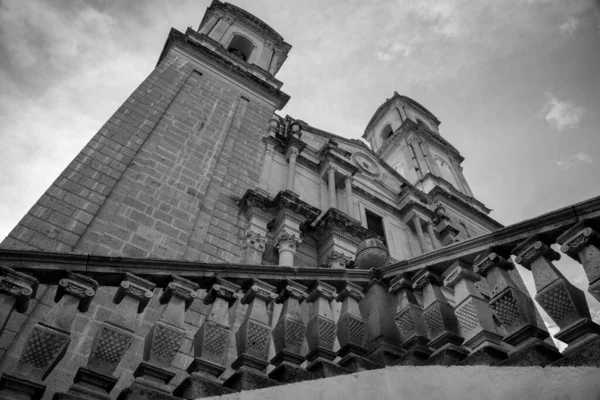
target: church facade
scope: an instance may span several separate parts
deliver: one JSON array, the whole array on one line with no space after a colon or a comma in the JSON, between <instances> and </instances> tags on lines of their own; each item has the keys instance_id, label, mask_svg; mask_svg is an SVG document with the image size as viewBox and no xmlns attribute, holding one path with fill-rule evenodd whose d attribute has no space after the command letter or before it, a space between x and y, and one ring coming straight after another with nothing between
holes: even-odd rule
<instances>
[{"instance_id":1,"label":"church facade","mask_svg":"<svg viewBox=\"0 0 600 400\"><path fill-rule=\"evenodd\" d=\"M0 399L199 398L398 365L598 366L599 326L592 322L584 294L567 281L551 262L559 256L549 245L561 243L561 251L581 262L589 278L591 294L599 298L598 247L595 219L600 206L598 198L506 228L488 216L490 210L476 199L461 170L462 155L440 131L438 118L418 102L396 92L378 107L364 131L363 140L345 138L317 128L300 119L276 114L289 100L276 76L292 47L266 23L234 5L213 0L197 30L171 31L155 68L75 158L0 245L0 357ZM557 352L510 256L534 273L538 302L562 329L556 337L570 344L564 354Z\"/></svg>"}]
</instances>

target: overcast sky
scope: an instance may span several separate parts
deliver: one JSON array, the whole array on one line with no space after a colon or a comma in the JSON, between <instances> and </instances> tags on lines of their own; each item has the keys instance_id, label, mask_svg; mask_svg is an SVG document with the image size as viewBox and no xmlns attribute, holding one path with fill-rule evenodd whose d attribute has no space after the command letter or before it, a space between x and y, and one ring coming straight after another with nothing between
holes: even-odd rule
<instances>
[{"instance_id":1,"label":"overcast sky","mask_svg":"<svg viewBox=\"0 0 600 400\"><path fill-rule=\"evenodd\" d=\"M396 91L419 101L441 120L441 134L459 149L465 158L463 169L476 197L493 210L491 216L508 225L600 194L600 2L591 0L508 0L504 1L442 0L354 1L340 0L277 1L235 0L235 4L256 15L277 30L293 47L278 76L291 99L281 115L289 114L319 128L350 138L359 138L376 108ZM171 27L184 31L189 26L198 27L209 0L161 1L0 0L0 237L4 237L101 126L154 67ZM580 277L581 267L574 263L569 273Z\"/></svg>"}]
</instances>

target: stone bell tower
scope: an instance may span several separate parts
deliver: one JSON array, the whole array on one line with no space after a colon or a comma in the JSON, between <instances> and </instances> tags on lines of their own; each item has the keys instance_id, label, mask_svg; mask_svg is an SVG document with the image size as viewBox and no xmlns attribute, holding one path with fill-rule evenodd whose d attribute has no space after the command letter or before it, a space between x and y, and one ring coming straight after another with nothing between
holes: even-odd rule
<instances>
[{"instance_id":1,"label":"stone bell tower","mask_svg":"<svg viewBox=\"0 0 600 400\"><path fill-rule=\"evenodd\" d=\"M412 99L394 92L393 96L385 101L377 110L367 125L363 137L370 143L372 148L382 160L386 162L397 172L428 195L438 210L438 229L446 244L458 239L467 239L488 230L492 231L502 226L487 216L491 210L475 198L463 174L461 163L464 159L456 148L447 140L441 136L439 129L440 122L437 117L419 103Z\"/></svg>"},{"instance_id":2,"label":"stone bell tower","mask_svg":"<svg viewBox=\"0 0 600 400\"><path fill-rule=\"evenodd\" d=\"M275 78L291 47L276 31L259 19L238 7L215 0L208 9L197 31L189 28L184 34L172 28L155 68L75 158L1 244L2 248L84 253L98 255L229 262L239 260L239 240L235 240L238 220L236 202L247 190L258 186L264 149L261 139L275 110L281 109L290 98L280 90L282 83Z\"/></svg>"}]
</instances>

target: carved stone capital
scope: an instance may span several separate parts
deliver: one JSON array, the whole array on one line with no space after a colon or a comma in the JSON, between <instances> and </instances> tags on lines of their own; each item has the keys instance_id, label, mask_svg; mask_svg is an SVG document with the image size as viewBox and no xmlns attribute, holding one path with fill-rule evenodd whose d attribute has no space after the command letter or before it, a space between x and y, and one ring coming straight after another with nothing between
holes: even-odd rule
<instances>
[{"instance_id":1,"label":"carved stone capital","mask_svg":"<svg viewBox=\"0 0 600 400\"><path fill-rule=\"evenodd\" d=\"M444 278L443 284L448 287L453 287L459 282L464 279L472 282L476 282L480 280L480 276L471 270L459 261L456 261L451 271L445 279Z\"/></svg>"},{"instance_id":2,"label":"carved stone capital","mask_svg":"<svg viewBox=\"0 0 600 400\"><path fill-rule=\"evenodd\" d=\"M36 296L38 285L38 280L28 275L15 271L9 267L0 266L0 294L5 294L16 298L15 307L14 305L16 311L20 313L27 311L30 299Z\"/></svg>"},{"instance_id":3,"label":"carved stone capital","mask_svg":"<svg viewBox=\"0 0 600 400\"><path fill-rule=\"evenodd\" d=\"M578 252L579 252L587 246L591 244L596 246L600 246L600 235L590 227L586 226L584 222L580 222L557 238L557 243L561 244L560 250L572 257L577 259Z\"/></svg>"},{"instance_id":4,"label":"carved stone capital","mask_svg":"<svg viewBox=\"0 0 600 400\"><path fill-rule=\"evenodd\" d=\"M67 276L59 281L54 301L58 303L64 295L70 295L80 300L78 308L79 312L86 312L88 309L96 293L96 291L99 285L97 281L83 275L67 271Z\"/></svg>"},{"instance_id":5,"label":"carved stone capital","mask_svg":"<svg viewBox=\"0 0 600 400\"><path fill-rule=\"evenodd\" d=\"M300 153L300 151L298 148L294 147L289 147L286 153L286 161L287 159L290 163L293 159L294 162L296 160Z\"/></svg>"},{"instance_id":6,"label":"carved stone capital","mask_svg":"<svg viewBox=\"0 0 600 400\"><path fill-rule=\"evenodd\" d=\"M418 291L423 289L426 285L430 283L434 285L438 286L442 285L443 281L441 277L433 273L425 268L423 268L413 277L412 282L412 286L413 290L417 290Z\"/></svg>"},{"instance_id":7,"label":"carved stone capital","mask_svg":"<svg viewBox=\"0 0 600 400\"><path fill-rule=\"evenodd\" d=\"M391 293L395 293L402 289L405 289L412 290L412 283L410 279L406 276L404 275L400 275L391 280L389 289L387 290Z\"/></svg>"},{"instance_id":8,"label":"carved stone capital","mask_svg":"<svg viewBox=\"0 0 600 400\"><path fill-rule=\"evenodd\" d=\"M474 272L479 274L484 277L485 277L492 268L496 267L506 271L513 269L514 265L511 261L506 259L502 257L496 253L490 248L483 253L477 256L475 260L474 268Z\"/></svg>"},{"instance_id":9,"label":"carved stone capital","mask_svg":"<svg viewBox=\"0 0 600 400\"><path fill-rule=\"evenodd\" d=\"M526 268L531 270L531 263L541 257L545 258L549 262L561 259L560 258L560 254L552 249L536 236L533 236L528 239L516 247L513 252L516 256L515 261Z\"/></svg>"},{"instance_id":10,"label":"carved stone capital","mask_svg":"<svg viewBox=\"0 0 600 400\"><path fill-rule=\"evenodd\" d=\"M336 298L336 302L343 302L347 298L351 298L359 302L365 297L362 290L362 287L358 285L348 281L346 281L343 288L338 291Z\"/></svg>"},{"instance_id":11,"label":"carved stone capital","mask_svg":"<svg viewBox=\"0 0 600 400\"><path fill-rule=\"evenodd\" d=\"M265 251L265 245L267 240L266 236L260 233L251 230L247 230L245 236L244 242L243 243L242 248L246 249L246 248L255 250L261 253Z\"/></svg>"},{"instance_id":12,"label":"carved stone capital","mask_svg":"<svg viewBox=\"0 0 600 400\"><path fill-rule=\"evenodd\" d=\"M218 297L226 301L231 306L237 299L243 297L239 292L240 286L226 280L217 277L217 282L214 284L212 286L207 293L203 301L205 305L213 304Z\"/></svg>"},{"instance_id":13,"label":"carved stone capital","mask_svg":"<svg viewBox=\"0 0 600 400\"><path fill-rule=\"evenodd\" d=\"M347 268L349 264L353 261L352 258L340 252L332 251L325 259L325 260L321 265L322 268L327 268L340 269Z\"/></svg>"},{"instance_id":14,"label":"carved stone capital","mask_svg":"<svg viewBox=\"0 0 600 400\"><path fill-rule=\"evenodd\" d=\"M305 300L308 296L306 292L308 287L291 280L286 280L283 285L280 286L279 290L279 294L276 299L276 303L280 304L285 302L289 298L297 299L300 303Z\"/></svg>"},{"instance_id":15,"label":"carved stone capital","mask_svg":"<svg viewBox=\"0 0 600 400\"><path fill-rule=\"evenodd\" d=\"M276 287L258 279L252 279L245 292L241 300L241 304L248 304L256 298L263 300L267 304L276 299L278 295L274 293Z\"/></svg>"},{"instance_id":16,"label":"carved stone capital","mask_svg":"<svg viewBox=\"0 0 600 400\"><path fill-rule=\"evenodd\" d=\"M113 302L116 304L120 304L123 299L127 296L129 296L139 301L138 306L138 313L143 312L153 295L153 291L156 285L153 283L129 273L125 273L124 279L120 284L114 297Z\"/></svg>"},{"instance_id":17,"label":"carved stone capital","mask_svg":"<svg viewBox=\"0 0 600 400\"><path fill-rule=\"evenodd\" d=\"M332 300L336 297L335 292L335 287L324 282L320 281L317 281L310 287L306 301L310 304L319 298L322 298L328 301Z\"/></svg>"},{"instance_id":18,"label":"carved stone capital","mask_svg":"<svg viewBox=\"0 0 600 400\"><path fill-rule=\"evenodd\" d=\"M327 168L327 172L329 176L335 175L336 171L336 169L333 165L329 165Z\"/></svg>"},{"instance_id":19,"label":"carved stone capital","mask_svg":"<svg viewBox=\"0 0 600 400\"><path fill-rule=\"evenodd\" d=\"M173 297L177 297L185 301L185 309L189 308L194 300L199 297L197 291L199 289L199 285L193 282L176 275L172 275L172 281L165 288L159 300L160 304L167 304Z\"/></svg>"},{"instance_id":20,"label":"carved stone capital","mask_svg":"<svg viewBox=\"0 0 600 400\"><path fill-rule=\"evenodd\" d=\"M290 251L295 254L298 246L302 243L302 239L295 235L287 232L283 230L278 236L274 238L274 244L276 248L280 251Z\"/></svg>"}]
</instances>

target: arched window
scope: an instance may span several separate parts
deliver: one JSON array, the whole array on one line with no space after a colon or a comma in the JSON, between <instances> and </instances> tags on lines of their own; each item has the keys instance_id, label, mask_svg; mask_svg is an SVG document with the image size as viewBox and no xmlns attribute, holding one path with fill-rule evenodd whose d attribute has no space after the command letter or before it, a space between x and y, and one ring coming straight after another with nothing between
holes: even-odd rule
<instances>
[{"instance_id":1,"label":"arched window","mask_svg":"<svg viewBox=\"0 0 600 400\"><path fill-rule=\"evenodd\" d=\"M229 52L245 61L248 60L254 48L254 46L251 41L244 37L239 35L234 35L227 49Z\"/></svg>"},{"instance_id":2,"label":"arched window","mask_svg":"<svg viewBox=\"0 0 600 400\"><path fill-rule=\"evenodd\" d=\"M393 131L391 125L392 124L387 124L383 129L381 133L381 137L382 141L384 141L388 139L393 133Z\"/></svg>"}]
</instances>

